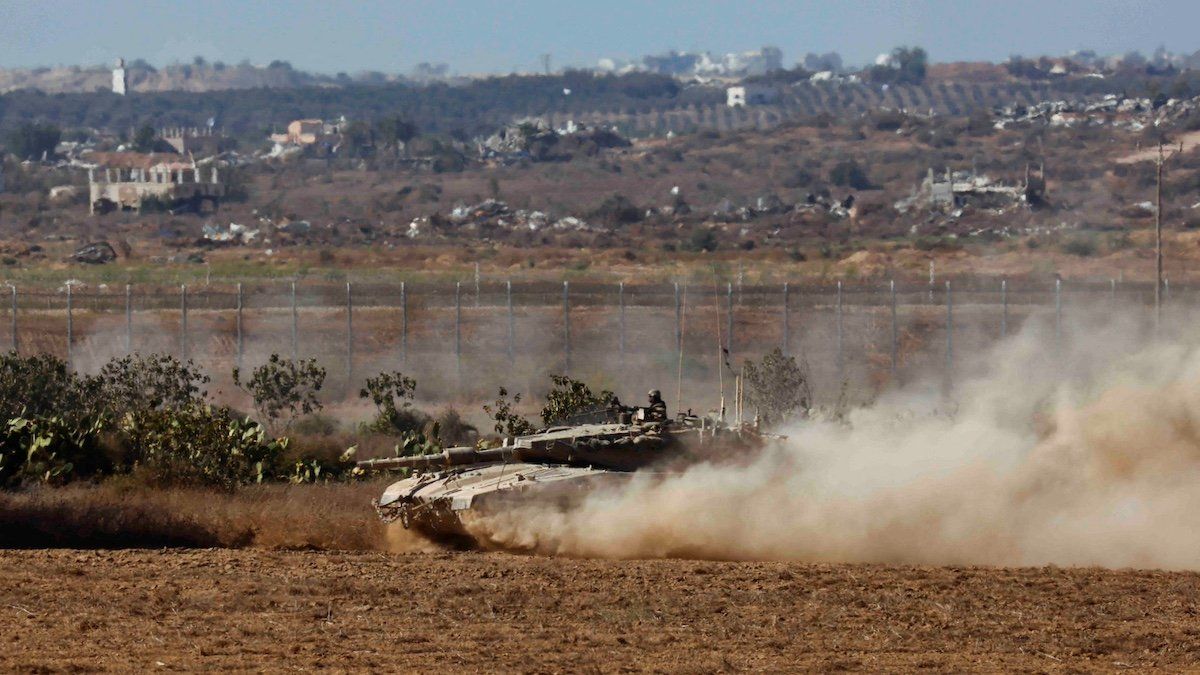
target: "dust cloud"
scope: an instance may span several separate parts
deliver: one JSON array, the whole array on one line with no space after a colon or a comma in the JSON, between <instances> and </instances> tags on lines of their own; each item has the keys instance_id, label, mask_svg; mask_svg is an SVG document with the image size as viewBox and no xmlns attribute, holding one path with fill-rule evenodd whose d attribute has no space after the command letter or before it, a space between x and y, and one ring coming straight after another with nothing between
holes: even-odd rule
<instances>
[{"instance_id":1,"label":"dust cloud","mask_svg":"<svg viewBox=\"0 0 1200 675\"><path fill-rule=\"evenodd\" d=\"M1181 328L1154 340L1143 313L1108 309L1079 318L1057 340L1052 327L1035 321L973 363L962 365L949 402L936 384L937 376L883 393L872 405L852 411L844 421L814 420L786 429L789 439L735 465L702 463L668 476L636 475L622 490L597 493L570 511L532 507L479 520L476 533L504 547L560 555L626 558L675 557L935 564L1041 565L1048 564L1200 569L1200 342L1200 336Z\"/></svg>"}]
</instances>

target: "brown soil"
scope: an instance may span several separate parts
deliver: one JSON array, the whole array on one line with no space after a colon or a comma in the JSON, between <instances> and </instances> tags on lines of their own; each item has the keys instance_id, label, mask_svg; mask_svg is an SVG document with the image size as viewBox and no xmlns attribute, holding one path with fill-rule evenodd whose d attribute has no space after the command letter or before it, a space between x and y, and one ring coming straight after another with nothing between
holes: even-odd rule
<instances>
[{"instance_id":1,"label":"brown soil","mask_svg":"<svg viewBox=\"0 0 1200 675\"><path fill-rule=\"evenodd\" d=\"M978 569L678 561L614 561L551 559L497 554L288 552L255 550L123 551L0 551L6 582L0 585L0 671L204 669L559 672L640 670L705 671L740 669L1055 671L1190 667L1200 658L1200 625L1195 618L1200 578L1196 574L1085 569Z\"/></svg>"}]
</instances>

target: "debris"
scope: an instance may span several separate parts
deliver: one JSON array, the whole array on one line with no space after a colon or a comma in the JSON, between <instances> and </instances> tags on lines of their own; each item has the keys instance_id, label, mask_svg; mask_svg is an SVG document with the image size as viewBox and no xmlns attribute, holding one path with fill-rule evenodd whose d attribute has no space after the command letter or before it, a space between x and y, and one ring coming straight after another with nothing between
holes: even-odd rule
<instances>
[{"instance_id":1,"label":"debris","mask_svg":"<svg viewBox=\"0 0 1200 675\"><path fill-rule=\"evenodd\" d=\"M72 200L78 196L79 192L79 187L72 185L62 185L50 188L48 195L51 201L60 202Z\"/></svg>"},{"instance_id":2,"label":"debris","mask_svg":"<svg viewBox=\"0 0 1200 675\"><path fill-rule=\"evenodd\" d=\"M101 241L88 244L79 248L72 254L71 259L76 262L88 264L105 264L111 262L118 257L113 247L106 241Z\"/></svg>"},{"instance_id":3,"label":"debris","mask_svg":"<svg viewBox=\"0 0 1200 675\"><path fill-rule=\"evenodd\" d=\"M311 222L304 220L290 221L278 226L278 231L292 235L300 235L307 234L311 229Z\"/></svg>"},{"instance_id":4,"label":"debris","mask_svg":"<svg viewBox=\"0 0 1200 675\"><path fill-rule=\"evenodd\" d=\"M259 235L259 230L250 230L245 226L231 222L226 230L211 224L203 225L203 236L198 245L243 245L251 243Z\"/></svg>"}]
</instances>

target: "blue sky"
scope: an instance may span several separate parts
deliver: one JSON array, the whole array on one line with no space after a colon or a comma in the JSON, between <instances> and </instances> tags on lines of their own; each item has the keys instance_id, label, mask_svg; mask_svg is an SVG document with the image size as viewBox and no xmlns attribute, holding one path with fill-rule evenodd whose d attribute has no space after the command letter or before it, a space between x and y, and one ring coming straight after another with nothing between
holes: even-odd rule
<instances>
[{"instance_id":1,"label":"blue sky","mask_svg":"<svg viewBox=\"0 0 1200 675\"><path fill-rule=\"evenodd\" d=\"M211 0L59 0L0 0L0 67L106 63L117 57L144 58L157 66L202 55L210 60L265 62L281 58L302 69L328 73L374 70L402 73L421 61L448 63L457 74L537 69L538 54L551 53L554 65L591 65L604 56L629 57L669 50L739 51L770 44L781 48L789 65L809 51L839 51L848 63L862 63L898 44L924 45L933 60L1001 60L1014 53L1033 55L1088 47L1104 54L1137 49L1148 53L1161 44L1174 52L1200 50L1200 1L1029 0L894 2L744 0L740 2L656 0L509 0L413 0L390 2Z\"/></svg>"}]
</instances>

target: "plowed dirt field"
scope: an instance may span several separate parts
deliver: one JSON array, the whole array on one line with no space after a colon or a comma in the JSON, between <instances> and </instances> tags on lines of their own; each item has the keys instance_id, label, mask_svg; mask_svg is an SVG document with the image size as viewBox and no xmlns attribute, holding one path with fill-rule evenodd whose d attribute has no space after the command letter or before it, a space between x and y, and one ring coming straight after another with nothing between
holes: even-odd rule
<instances>
[{"instance_id":1,"label":"plowed dirt field","mask_svg":"<svg viewBox=\"0 0 1200 675\"><path fill-rule=\"evenodd\" d=\"M1195 667L1200 661L1200 575L1189 573L1044 568L1034 569L942 568L812 564L578 560L475 553L346 553L240 550L0 551L0 671L118 670L266 670L606 672L632 670L711 672L715 670L931 670L1041 671Z\"/></svg>"}]
</instances>

